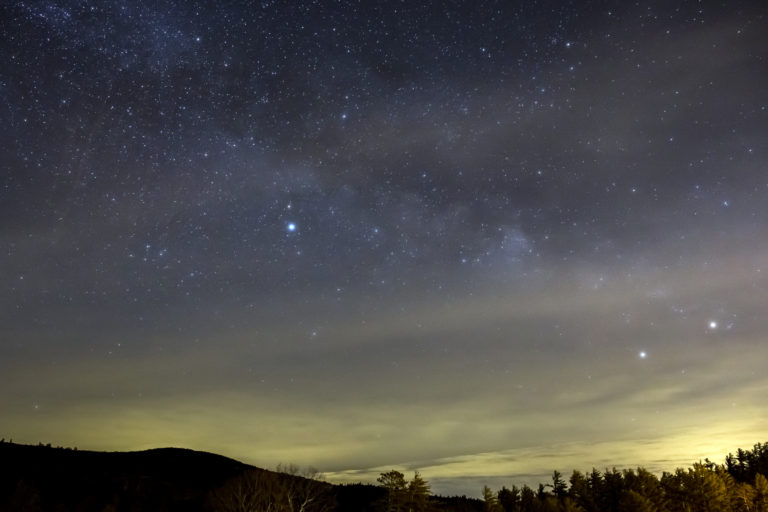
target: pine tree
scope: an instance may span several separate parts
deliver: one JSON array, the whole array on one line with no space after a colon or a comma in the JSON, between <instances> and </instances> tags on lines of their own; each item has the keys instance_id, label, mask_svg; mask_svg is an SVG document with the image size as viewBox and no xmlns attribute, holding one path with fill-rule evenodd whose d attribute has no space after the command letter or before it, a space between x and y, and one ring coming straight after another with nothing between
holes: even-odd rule
<instances>
[{"instance_id":1,"label":"pine tree","mask_svg":"<svg viewBox=\"0 0 768 512\"><path fill-rule=\"evenodd\" d=\"M500 512L501 508L497 497L487 485L483 487L482 494L484 502L484 512Z\"/></svg>"},{"instance_id":2,"label":"pine tree","mask_svg":"<svg viewBox=\"0 0 768 512\"><path fill-rule=\"evenodd\" d=\"M558 471L554 469L552 477L552 485L553 493L559 500L565 497L567 493L567 486L566 482L562 478L562 474Z\"/></svg>"},{"instance_id":3,"label":"pine tree","mask_svg":"<svg viewBox=\"0 0 768 512\"><path fill-rule=\"evenodd\" d=\"M689 510L693 512L730 512L730 502L726 485L722 478L716 472L708 470L701 463L697 463L686 471L678 470L675 475L677 482L673 506L673 510Z\"/></svg>"},{"instance_id":4,"label":"pine tree","mask_svg":"<svg viewBox=\"0 0 768 512\"><path fill-rule=\"evenodd\" d=\"M513 485L511 490L503 486L497 495L498 500L504 512L518 512L520 507L520 491L517 487Z\"/></svg>"},{"instance_id":5,"label":"pine tree","mask_svg":"<svg viewBox=\"0 0 768 512\"><path fill-rule=\"evenodd\" d=\"M411 512L426 512L429 508L430 485L423 479L418 471L416 471L412 480L408 485L408 510Z\"/></svg>"},{"instance_id":6,"label":"pine tree","mask_svg":"<svg viewBox=\"0 0 768 512\"><path fill-rule=\"evenodd\" d=\"M520 496L521 494L520 503L520 510L523 512L531 512L535 510L536 500L536 496L534 491L528 485L524 485L521 489Z\"/></svg>"},{"instance_id":7,"label":"pine tree","mask_svg":"<svg viewBox=\"0 0 768 512\"><path fill-rule=\"evenodd\" d=\"M596 507L594 498L590 488L590 482L580 471L574 470L569 480L570 484L569 496L574 500L574 502L587 512L592 512L596 511Z\"/></svg>"}]
</instances>

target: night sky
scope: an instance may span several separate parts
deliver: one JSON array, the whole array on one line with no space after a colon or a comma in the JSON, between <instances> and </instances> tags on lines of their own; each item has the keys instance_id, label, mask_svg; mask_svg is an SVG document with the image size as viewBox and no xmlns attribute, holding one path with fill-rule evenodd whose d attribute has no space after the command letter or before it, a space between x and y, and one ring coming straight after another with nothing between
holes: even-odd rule
<instances>
[{"instance_id":1,"label":"night sky","mask_svg":"<svg viewBox=\"0 0 768 512\"><path fill-rule=\"evenodd\" d=\"M765 2L625 1L276 1L31 1L3 1L0 23L0 436L16 441L118 451L173 445L216 452L266 468L282 462L317 466L332 481L372 481L383 469L420 470L436 492L478 495L482 486L545 481L552 471L642 465L654 471L668 470L766 440L768 414L768 7Z\"/></svg>"}]
</instances>

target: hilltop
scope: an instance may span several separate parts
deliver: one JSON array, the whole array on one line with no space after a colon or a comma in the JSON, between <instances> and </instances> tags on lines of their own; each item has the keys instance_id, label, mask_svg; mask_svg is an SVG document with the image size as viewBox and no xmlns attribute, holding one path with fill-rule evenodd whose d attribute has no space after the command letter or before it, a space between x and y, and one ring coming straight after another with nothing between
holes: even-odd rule
<instances>
[{"instance_id":1,"label":"hilltop","mask_svg":"<svg viewBox=\"0 0 768 512\"><path fill-rule=\"evenodd\" d=\"M252 466L221 455L179 448L163 448L131 452L98 452L40 445L25 445L0 441L0 512L37 511L207 511L236 508L230 504L222 507L222 500L238 499L250 501L249 506L254 509L263 504L255 501L312 500L313 510L331 510L345 512L382 509L386 504L386 492L382 487L365 484L335 485L307 478L297 473L281 473ZM433 498L434 502L452 510L482 511L481 501L464 498Z\"/></svg>"}]
</instances>

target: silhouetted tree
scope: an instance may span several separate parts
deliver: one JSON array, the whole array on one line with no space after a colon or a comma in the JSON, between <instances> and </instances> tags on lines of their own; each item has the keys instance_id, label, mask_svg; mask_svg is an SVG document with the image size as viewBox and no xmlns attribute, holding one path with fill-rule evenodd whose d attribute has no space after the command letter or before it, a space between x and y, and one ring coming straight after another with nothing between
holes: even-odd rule
<instances>
[{"instance_id":1,"label":"silhouetted tree","mask_svg":"<svg viewBox=\"0 0 768 512\"><path fill-rule=\"evenodd\" d=\"M605 494L605 482L602 473L594 467L588 476L589 490L591 495L593 508L588 510L591 512L597 510L605 510L606 503Z\"/></svg>"},{"instance_id":2,"label":"silhouetted tree","mask_svg":"<svg viewBox=\"0 0 768 512\"><path fill-rule=\"evenodd\" d=\"M311 478L301 477L287 480L285 484L285 496L288 512L323 512L333 508L334 501L332 496L328 489L328 485Z\"/></svg>"},{"instance_id":3,"label":"silhouetted tree","mask_svg":"<svg viewBox=\"0 0 768 512\"><path fill-rule=\"evenodd\" d=\"M536 508L536 495L534 491L527 485L523 485L521 489L520 508L522 512L533 512Z\"/></svg>"},{"instance_id":4,"label":"silhouetted tree","mask_svg":"<svg viewBox=\"0 0 768 512\"><path fill-rule=\"evenodd\" d=\"M751 450L738 449L736 456L729 453L725 460L725 468L737 481L750 483L754 483L755 475L759 473L765 476L768 472L768 443L756 443Z\"/></svg>"},{"instance_id":5,"label":"silhouetted tree","mask_svg":"<svg viewBox=\"0 0 768 512\"><path fill-rule=\"evenodd\" d=\"M493 492L488 486L484 486L482 491L482 495L484 503L484 512L499 512L502 510L497 497Z\"/></svg>"},{"instance_id":6,"label":"silhouetted tree","mask_svg":"<svg viewBox=\"0 0 768 512\"><path fill-rule=\"evenodd\" d=\"M586 475L574 470L569 480L569 489L558 471L553 471L551 484L539 484L537 493L525 485L519 491L514 486L512 491L503 486L496 497L504 512L730 512L768 512L768 479L758 470L768 464L768 444L758 442L752 450L739 449L735 455L729 454L721 466L706 459L686 469L678 469L673 473L664 473L660 479L644 468L618 470L614 468L601 473L595 469ZM486 487L483 492L487 510L493 507L492 492Z\"/></svg>"},{"instance_id":7,"label":"silhouetted tree","mask_svg":"<svg viewBox=\"0 0 768 512\"><path fill-rule=\"evenodd\" d=\"M388 471L390 472L381 473L377 480L387 491L387 512L398 512L403 509L406 501L406 487L407 483L404 474L395 470Z\"/></svg>"},{"instance_id":8,"label":"silhouetted tree","mask_svg":"<svg viewBox=\"0 0 768 512\"><path fill-rule=\"evenodd\" d=\"M261 511L276 512L281 510L280 505L282 501L282 491L274 475L262 470L248 470L231 479L213 492L210 500L214 510L222 512L252 512Z\"/></svg>"},{"instance_id":9,"label":"silhouetted tree","mask_svg":"<svg viewBox=\"0 0 768 512\"><path fill-rule=\"evenodd\" d=\"M594 512L596 509L592 493L590 488L590 484L586 477L578 470L574 470L569 480L570 484L569 495L573 501L587 512Z\"/></svg>"},{"instance_id":10,"label":"silhouetted tree","mask_svg":"<svg viewBox=\"0 0 768 512\"><path fill-rule=\"evenodd\" d=\"M698 463L687 470L679 469L673 474L665 473L661 480L667 496L668 508L673 512L723 512L730 511L730 502L727 488L721 477L716 472L708 470L702 464Z\"/></svg>"},{"instance_id":11,"label":"silhouetted tree","mask_svg":"<svg viewBox=\"0 0 768 512\"><path fill-rule=\"evenodd\" d=\"M552 482L551 486L554 494L558 499L564 498L567 494L567 486L566 482L562 478L561 472L554 470L552 476Z\"/></svg>"},{"instance_id":12,"label":"silhouetted tree","mask_svg":"<svg viewBox=\"0 0 768 512\"><path fill-rule=\"evenodd\" d=\"M426 512L429 508L430 485L423 479L418 471L416 471L413 478L408 485L407 492L408 496L407 505L409 512Z\"/></svg>"},{"instance_id":13,"label":"silhouetted tree","mask_svg":"<svg viewBox=\"0 0 768 512\"><path fill-rule=\"evenodd\" d=\"M623 487L624 491L633 491L648 500L654 510L662 510L664 505L664 495L657 477L645 469L640 467L636 470L628 469L623 471Z\"/></svg>"},{"instance_id":14,"label":"silhouetted tree","mask_svg":"<svg viewBox=\"0 0 768 512\"><path fill-rule=\"evenodd\" d=\"M737 479L741 480L745 479L748 467L748 459L747 452L741 448L738 448L736 456L736 463L735 470L736 474L734 475Z\"/></svg>"},{"instance_id":15,"label":"silhouetted tree","mask_svg":"<svg viewBox=\"0 0 768 512\"><path fill-rule=\"evenodd\" d=\"M329 485L314 479L303 476L297 467L279 467L279 469L291 471L277 474L255 469L246 471L227 482L212 493L210 500L214 510L225 512L325 512L333 507L334 501ZM303 475L318 476L316 470L309 469Z\"/></svg>"},{"instance_id":16,"label":"silhouetted tree","mask_svg":"<svg viewBox=\"0 0 768 512\"><path fill-rule=\"evenodd\" d=\"M505 512L518 512L520 507L520 491L517 487L513 485L511 490L503 486L498 492L497 497L500 505Z\"/></svg>"},{"instance_id":17,"label":"silhouetted tree","mask_svg":"<svg viewBox=\"0 0 768 512\"><path fill-rule=\"evenodd\" d=\"M615 468L610 470L606 470L603 475L603 481L602 488L599 495L601 497L599 505L600 510L615 512L620 512L619 503L624 488L623 474Z\"/></svg>"}]
</instances>

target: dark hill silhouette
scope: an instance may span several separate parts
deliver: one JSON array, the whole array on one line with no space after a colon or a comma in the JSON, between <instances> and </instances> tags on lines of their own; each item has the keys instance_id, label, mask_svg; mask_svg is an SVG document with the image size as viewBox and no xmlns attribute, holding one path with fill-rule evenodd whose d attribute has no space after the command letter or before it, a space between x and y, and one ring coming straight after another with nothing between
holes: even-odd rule
<instances>
[{"instance_id":1,"label":"dark hill silhouette","mask_svg":"<svg viewBox=\"0 0 768 512\"><path fill-rule=\"evenodd\" d=\"M268 486L281 485L300 490L306 489L307 478L297 475L279 473L255 467L220 455L180 448L163 448L132 452L101 452L37 445L26 445L0 441L0 512L76 511L81 512L162 511L214 511L212 499L223 488L245 475L249 478L260 474ZM323 509L341 512L382 511L386 501L386 491L379 486L364 484L336 485L314 482L314 486L320 486L328 505ZM475 505L474 510L482 510L482 501L467 500Z\"/></svg>"},{"instance_id":2,"label":"dark hill silhouette","mask_svg":"<svg viewBox=\"0 0 768 512\"><path fill-rule=\"evenodd\" d=\"M204 510L207 492L247 469L257 469L221 455L176 448L164 448L133 452L99 452L26 445L4 442L0 444L0 510L102 510L110 505L119 510Z\"/></svg>"},{"instance_id":3,"label":"dark hill silhouette","mask_svg":"<svg viewBox=\"0 0 768 512\"><path fill-rule=\"evenodd\" d=\"M290 489L296 499L303 492L316 493L313 497L323 501L322 507L316 502L308 509L339 512L385 512L388 492L380 486L365 484L334 485L310 480L297 474L279 473L255 467L220 455L180 448L163 448L131 452L102 452L38 445L24 445L0 440L0 512L30 512L51 511L60 512L184 511L191 512L216 510L215 500L223 491L231 493L239 481L258 480L262 486L257 493ZM464 497L445 498L432 496L433 510L478 512L483 510L483 501Z\"/></svg>"}]
</instances>

